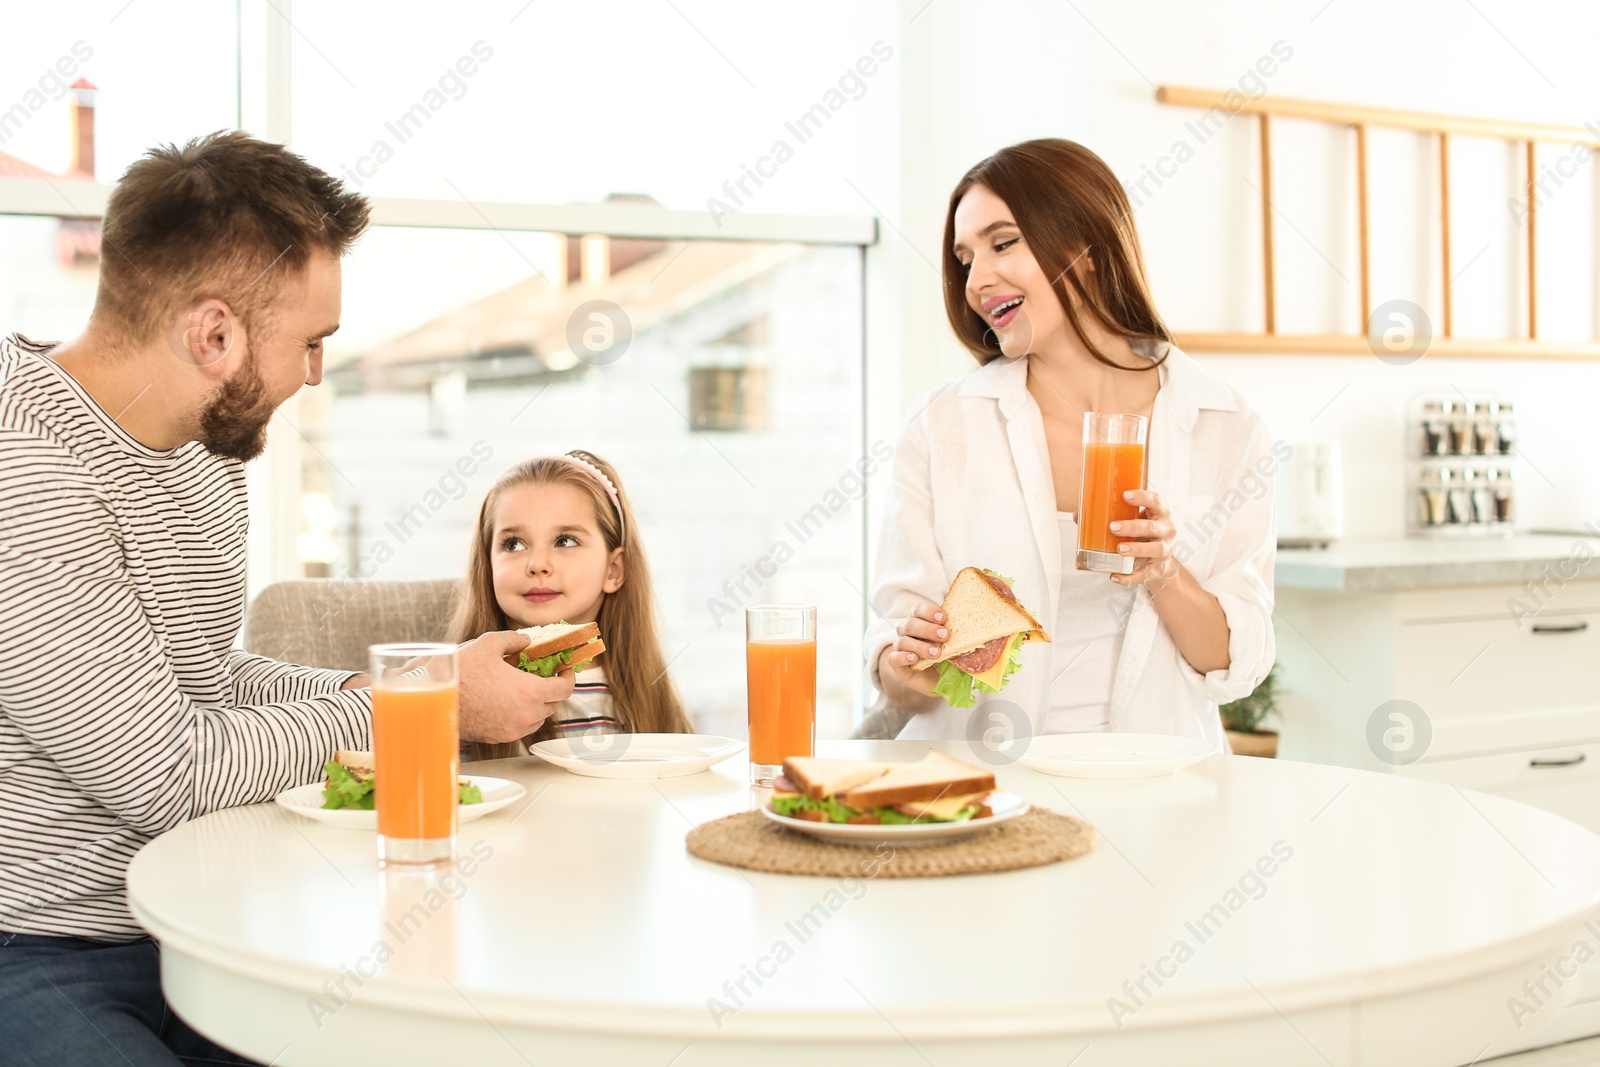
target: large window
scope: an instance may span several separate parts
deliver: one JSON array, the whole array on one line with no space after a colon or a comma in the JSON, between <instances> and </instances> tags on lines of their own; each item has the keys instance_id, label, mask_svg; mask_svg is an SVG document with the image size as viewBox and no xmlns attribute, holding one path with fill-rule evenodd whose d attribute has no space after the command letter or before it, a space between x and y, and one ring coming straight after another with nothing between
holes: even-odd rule
<instances>
[{"instance_id":1,"label":"large window","mask_svg":"<svg viewBox=\"0 0 1600 1067\"><path fill-rule=\"evenodd\" d=\"M360 6L313 0L191 4L182 34L140 4L110 4L94 19L31 8L24 31L0 37L0 328L52 340L77 335L91 311L100 246L97 214L115 177L147 147L237 125L286 137L294 149L374 198L374 224L345 265L342 328L330 345L325 385L299 393L272 426L267 455L251 465L250 595L270 582L311 576L397 580L461 576L478 505L497 475L521 457L585 447L621 470L653 568L666 656L698 728L743 734L743 606L795 600L819 605L819 734L845 735L859 706L860 638L866 616L864 475L883 469L888 445L865 437L863 252L876 235L869 208L849 182L895 96L893 14L837 1L803 19L718 1L565 8L514 4L429 11L429 33ZM615 18L633 19L637 33L609 34Z\"/></svg>"},{"instance_id":2,"label":"large window","mask_svg":"<svg viewBox=\"0 0 1600 1067\"><path fill-rule=\"evenodd\" d=\"M640 537L651 562L673 676L702 729L737 730L743 711L743 605L779 600L819 604L822 728L835 735L847 731L859 663L862 461L882 462L863 448L861 429L861 303L859 250L784 244L629 240L522 233L509 243L494 232L377 229L346 263L346 321L355 329L331 353L326 385L301 397L298 426L306 438L301 559L307 574L397 579L461 576L483 493L504 469L529 456L584 447L616 465L637 511Z\"/></svg>"}]
</instances>

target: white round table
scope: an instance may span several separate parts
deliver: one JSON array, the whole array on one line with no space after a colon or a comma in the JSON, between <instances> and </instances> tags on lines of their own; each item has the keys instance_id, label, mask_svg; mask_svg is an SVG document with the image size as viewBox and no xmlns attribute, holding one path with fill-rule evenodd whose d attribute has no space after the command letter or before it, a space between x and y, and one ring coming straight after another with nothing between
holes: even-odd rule
<instances>
[{"instance_id":1,"label":"white round table","mask_svg":"<svg viewBox=\"0 0 1600 1067\"><path fill-rule=\"evenodd\" d=\"M1451 1065L1494 1054L1556 1013L1578 984L1570 980L1535 1007L1526 992L1600 914L1600 837L1545 811L1455 788L1336 767L1220 756L1161 779L1102 781L1047 777L1018 764L996 768L1000 785L1042 806L1088 818L1101 832L1095 851L1075 861L1001 874L926 879L794 877L743 871L690 857L683 840L692 825L747 808L753 801L742 754L693 777L636 781L581 778L529 758L472 765L471 770L524 782L531 800L461 828L461 869L432 877L378 871L372 834L324 827L267 804L213 813L166 833L138 854L127 876L134 913L162 944L164 992L183 1018L218 1041L270 1064L700 1064L1070 1064L1143 1064ZM933 746L925 742L828 742L819 755L912 759ZM936 745L971 760L966 744Z\"/></svg>"}]
</instances>

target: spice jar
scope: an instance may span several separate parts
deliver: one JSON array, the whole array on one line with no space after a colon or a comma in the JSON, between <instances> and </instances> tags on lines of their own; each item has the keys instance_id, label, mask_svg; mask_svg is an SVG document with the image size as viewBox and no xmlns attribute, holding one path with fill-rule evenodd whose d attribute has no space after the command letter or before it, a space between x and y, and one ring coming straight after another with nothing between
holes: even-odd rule
<instances>
[{"instance_id":1,"label":"spice jar","mask_svg":"<svg viewBox=\"0 0 1600 1067\"><path fill-rule=\"evenodd\" d=\"M1425 471L1420 489L1421 523L1424 527L1436 527L1444 525L1447 521L1447 488L1448 470Z\"/></svg>"},{"instance_id":2,"label":"spice jar","mask_svg":"<svg viewBox=\"0 0 1600 1067\"><path fill-rule=\"evenodd\" d=\"M1498 450L1498 430L1495 415L1497 404L1494 400L1472 404L1472 442L1474 455L1490 455Z\"/></svg>"},{"instance_id":3,"label":"spice jar","mask_svg":"<svg viewBox=\"0 0 1600 1067\"><path fill-rule=\"evenodd\" d=\"M1496 438L1494 451L1501 455L1511 455L1515 440L1515 423L1513 402L1508 400L1498 401L1495 413Z\"/></svg>"},{"instance_id":4,"label":"spice jar","mask_svg":"<svg viewBox=\"0 0 1600 1067\"><path fill-rule=\"evenodd\" d=\"M1464 472L1463 480L1471 501L1471 515L1473 523L1486 524L1494 522L1494 500L1487 478L1487 472L1469 469Z\"/></svg>"},{"instance_id":5,"label":"spice jar","mask_svg":"<svg viewBox=\"0 0 1600 1067\"><path fill-rule=\"evenodd\" d=\"M1447 523L1465 525L1472 521L1472 505L1469 491L1465 484L1463 473L1446 468L1441 470L1441 481L1446 488L1447 511Z\"/></svg>"},{"instance_id":6,"label":"spice jar","mask_svg":"<svg viewBox=\"0 0 1600 1067\"><path fill-rule=\"evenodd\" d=\"M1444 454L1447 443L1448 423L1445 417L1442 403L1437 400L1425 401L1422 423L1423 445L1423 455L1430 457L1436 457Z\"/></svg>"},{"instance_id":7,"label":"spice jar","mask_svg":"<svg viewBox=\"0 0 1600 1067\"><path fill-rule=\"evenodd\" d=\"M1498 468L1490 470L1495 507L1495 522L1508 524L1513 521L1514 487L1511 470L1507 468Z\"/></svg>"}]
</instances>

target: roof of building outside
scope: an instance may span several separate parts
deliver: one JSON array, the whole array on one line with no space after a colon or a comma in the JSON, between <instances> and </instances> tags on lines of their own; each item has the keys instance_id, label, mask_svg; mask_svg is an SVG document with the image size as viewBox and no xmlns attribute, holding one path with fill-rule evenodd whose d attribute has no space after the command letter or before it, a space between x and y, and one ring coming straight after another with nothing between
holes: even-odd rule
<instances>
[{"instance_id":1,"label":"roof of building outside","mask_svg":"<svg viewBox=\"0 0 1600 1067\"><path fill-rule=\"evenodd\" d=\"M603 298L623 308L635 336L729 289L761 276L804 251L797 246L728 242L692 241L673 243L605 279L552 286L539 274L444 314L422 326L336 365L351 369L458 360L482 351L529 349L555 370L565 361L560 354L568 352L567 323L572 314L585 302Z\"/></svg>"}]
</instances>

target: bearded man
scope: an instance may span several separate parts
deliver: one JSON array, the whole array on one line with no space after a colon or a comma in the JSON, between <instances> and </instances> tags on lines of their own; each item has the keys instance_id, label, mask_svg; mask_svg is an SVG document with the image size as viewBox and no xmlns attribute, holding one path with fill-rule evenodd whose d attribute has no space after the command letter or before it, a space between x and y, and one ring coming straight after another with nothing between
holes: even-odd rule
<instances>
[{"instance_id":1,"label":"bearded man","mask_svg":"<svg viewBox=\"0 0 1600 1067\"><path fill-rule=\"evenodd\" d=\"M247 511L244 463L262 453L272 411L301 388L321 381L324 340L340 326L340 260L368 224L368 203L286 149L233 131L151 151L128 169L108 201L96 303L84 333L63 345L12 336L0 342L0 1058L7 1064L246 1062L187 1027L165 1004L159 984L159 952L128 911L124 883L128 860L152 837L210 811L269 800L283 789L314 782L335 750L371 748L371 695L364 675L283 664L233 648L243 619ZM460 649L460 725L462 739L505 743L533 732L573 690L570 671L547 680L509 667L502 658L528 642L516 633L491 633Z\"/></svg>"}]
</instances>

